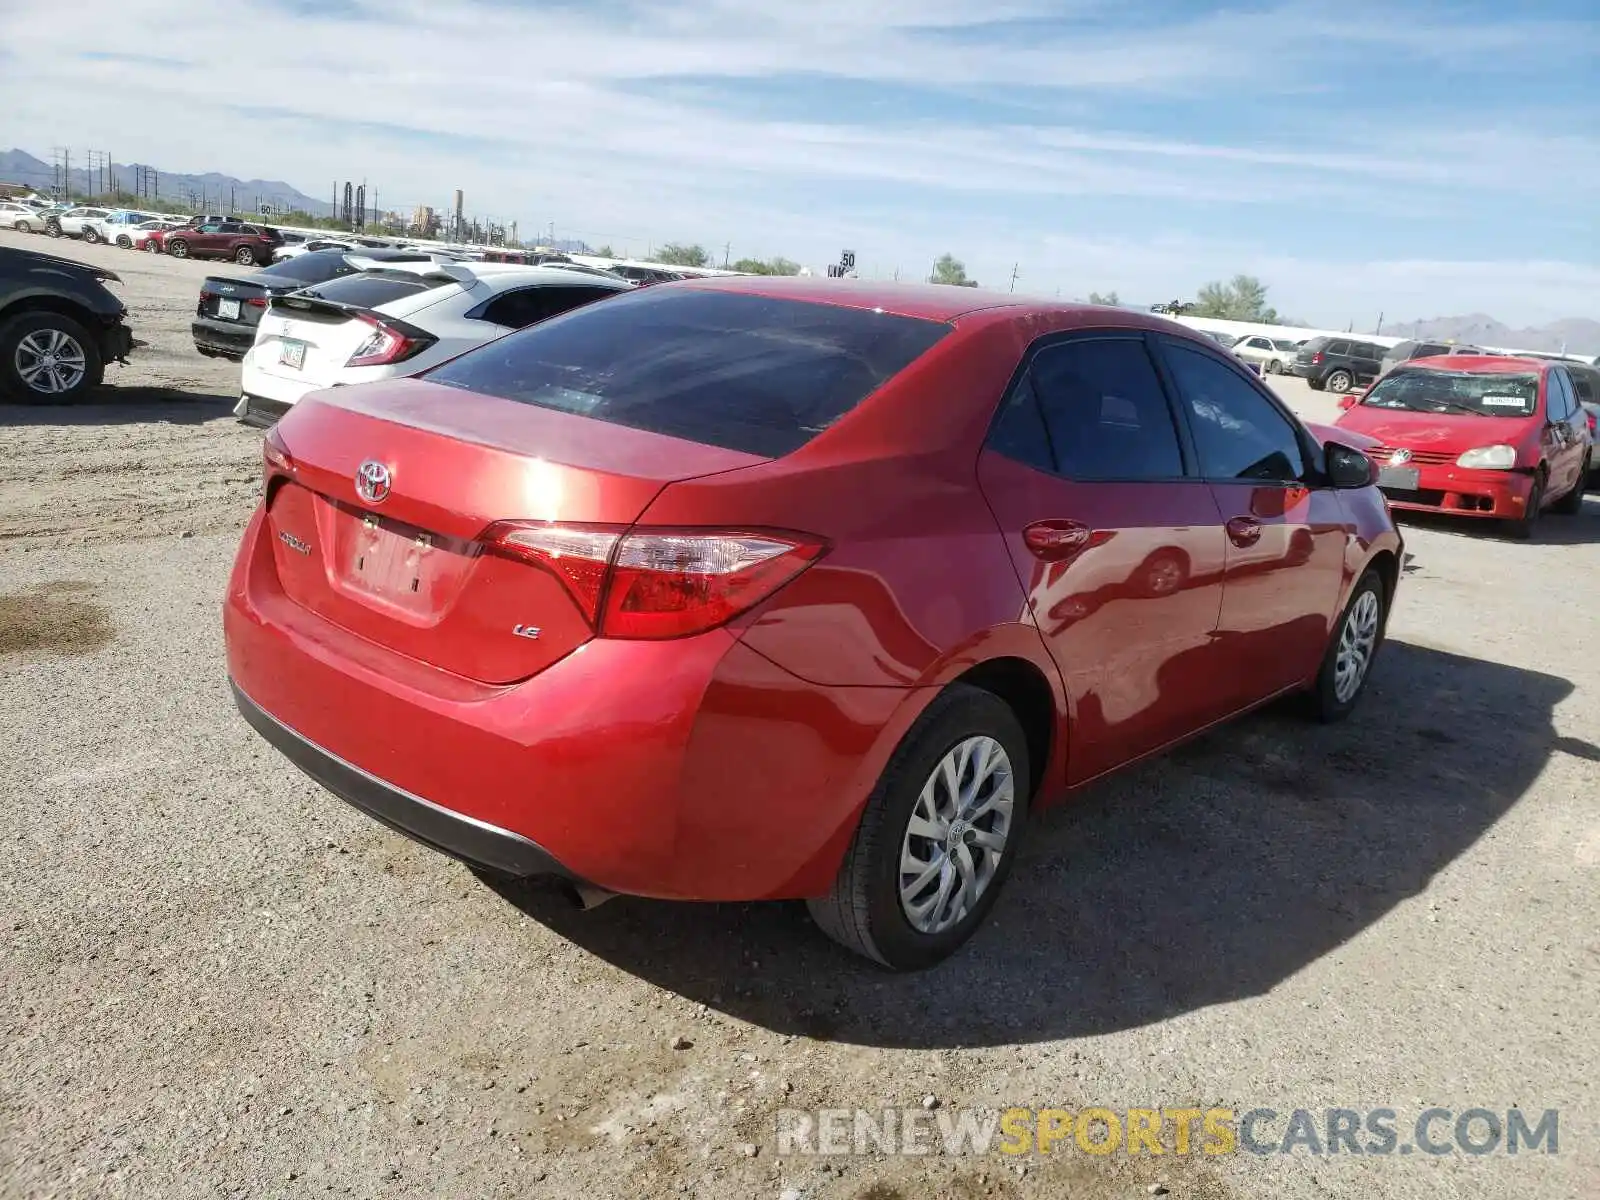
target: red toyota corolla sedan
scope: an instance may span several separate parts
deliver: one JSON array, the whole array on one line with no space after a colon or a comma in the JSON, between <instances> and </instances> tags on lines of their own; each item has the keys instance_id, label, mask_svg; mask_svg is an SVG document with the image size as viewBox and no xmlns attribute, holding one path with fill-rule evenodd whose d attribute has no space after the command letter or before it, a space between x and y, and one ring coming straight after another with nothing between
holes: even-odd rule
<instances>
[{"instance_id":1,"label":"red toyota corolla sedan","mask_svg":"<svg viewBox=\"0 0 1600 1200\"><path fill-rule=\"evenodd\" d=\"M305 399L267 436L264 497L244 536L225 602L227 656L238 706L257 731L332 792L407 835L495 874L563 876L589 903L613 893L696 900L807 899L822 928L845 945L897 970L929 966L960 946L991 909L1034 809L1110 771L1284 693L1302 692L1325 720L1355 705L1383 636L1403 552L1359 437L1302 426L1236 357L1165 318L944 287L877 286L850 281L740 278L675 282L591 305L488 344L409 380L323 391Z\"/></svg>"},{"instance_id":2,"label":"red toyota corolla sedan","mask_svg":"<svg viewBox=\"0 0 1600 1200\"><path fill-rule=\"evenodd\" d=\"M1570 515L1580 511L1590 467L1591 439L1588 420L1567 369L1551 361L1492 356L1451 355L1411 360L1383 377L1363 395L1344 397L1337 427L1370 436L1377 443L1370 452L1379 465L1378 484L1395 508L1504 520L1515 535L1528 538L1543 510Z\"/></svg>"}]
</instances>

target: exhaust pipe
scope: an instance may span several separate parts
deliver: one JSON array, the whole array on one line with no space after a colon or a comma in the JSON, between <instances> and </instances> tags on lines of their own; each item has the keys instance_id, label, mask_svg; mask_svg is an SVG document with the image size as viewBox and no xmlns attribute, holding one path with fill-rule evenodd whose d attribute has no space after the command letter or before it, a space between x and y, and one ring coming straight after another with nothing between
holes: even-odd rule
<instances>
[{"instance_id":1,"label":"exhaust pipe","mask_svg":"<svg viewBox=\"0 0 1600 1200\"><path fill-rule=\"evenodd\" d=\"M590 911L616 897L616 893L581 882L573 882L568 884L566 889L570 897L581 910Z\"/></svg>"}]
</instances>

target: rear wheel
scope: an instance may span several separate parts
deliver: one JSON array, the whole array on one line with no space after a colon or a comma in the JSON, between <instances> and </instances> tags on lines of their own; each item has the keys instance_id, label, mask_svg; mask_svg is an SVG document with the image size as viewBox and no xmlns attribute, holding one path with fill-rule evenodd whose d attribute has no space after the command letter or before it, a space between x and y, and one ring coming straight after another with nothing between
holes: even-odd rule
<instances>
[{"instance_id":1,"label":"rear wheel","mask_svg":"<svg viewBox=\"0 0 1600 1200\"><path fill-rule=\"evenodd\" d=\"M812 915L824 932L847 948L899 972L927 968L949 956L973 934L987 916L1010 869L1025 824L1031 779L1026 737L1012 709L990 692L956 683L933 701L901 743L872 793L829 895L807 902Z\"/></svg>"},{"instance_id":2,"label":"rear wheel","mask_svg":"<svg viewBox=\"0 0 1600 1200\"><path fill-rule=\"evenodd\" d=\"M97 244L102 240L97 230L92 226L86 226L83 231L82 236L83 240L89 244Z\"/></svg>"},{"instance_id":3,"label":"rear wheel","mask_svg":"<svg viewBox=\"0 0 1600 1200\"><path fill-rule=\"evenodd\" d=\"M37 312L18 316L0 325L0 392L24 403L71 403L102 381L104 364L95 341L81 324L54 312Z\"/></svg>"},{"instance_id":4,"label":"rear wheel","mask_svg":"<svg viewBox=\"0 0 1600 1200\"><path fill-rule=\"evenodd\" d=\"M166 244L167 252L172 256L181 259L186 259L189 255L189 246L185 239L169 239Z\"/></svg>"},{"instance_id":5,"label":"rear wheel","mask_svg":"<svg viewBox=\"0 0 1600 1200\"><path fill-rule=\"evenodd\" d=\"M132 248L132 241L130 235L122 234L117 237L116 243L119 248L128 249Z\"/></svg>"},{"instance_id":6,"label":"rear wheel","mask_svg":"<svg viewBox=\"0 0 1600 1200\"><path fill-rule=\"evenodd\" d=\"M1349 391L1353 382L1353 377L1349 372L1342 369L1336 369L1326 377L1325 384L1327 390L1343 393Z\"/></svg>"},{"instance_id":7,"label":"rear wheel","mask_svg":"<svg viewBox=\"0 0 1600 1200\"><path fill-rule=\"evenodd\" d=\"M256 252L250 246L240 246L236 251L233 257L237 264L248 266L256 265L258 260Z\"/></svg>"},{"instance_id":8,"label":"rear wheel","mask_svg":"<svg viewBox=\"0 0 1600 1200\"><path fill-rule=\"evenodd\" d=\"M14 227L18 233L33 233L33 225L27 220L20 220L15 223Z\"/></svg>"},{"instance_id":9,"label":"rear wheel","mask_svg":"<svg viewBox=\"0 0 1600 1200\"><path fill-rule=\"evenodd\" d=\"M1528 496L1523 517L1507 522L1507 531L1511 537L1521 540L1530 539L1543 512L1546 477L1543 467L1535 477Z\"/></svg>"},{"instance_id":10,"label":"rear wheel","mask_svg":"<svg viewBox=\"0 0 1600 1200\"><path fill-rule=\"evenodd\" d=\"M1267 361L1266 368L1267 372L1272 375L1281 375L1284 370L1283 364L1277 360L1273 359Z\"/></svg>"},{"instance_id":11,"label":"rear wheel","mask_svg":"<svg viewBox=\"0 0 1600 1200\"><path fill-rule=\"evenodd\" d=\"M1571 489L1550 507L1550 511L1555 514L1568 516L1577 514L1581 511L1590 467L1590 458L1586 452L1584 464Z\"/></svg>"},{"instance_id":12,"label":"rear wheel","mask_svg":"<svg viewBox=\"0 0 1600 1200\"><path fill-rule=\"evenodd\" d=\"M1336 625L1310 696L1312 713L1317 719L1329 723L1343 719L1352 711L1364 690L1373 661L1381 645L1385 629L1386 590L1378 570L1368 569L1360 579Z\"/></svg>"}]
</instances>

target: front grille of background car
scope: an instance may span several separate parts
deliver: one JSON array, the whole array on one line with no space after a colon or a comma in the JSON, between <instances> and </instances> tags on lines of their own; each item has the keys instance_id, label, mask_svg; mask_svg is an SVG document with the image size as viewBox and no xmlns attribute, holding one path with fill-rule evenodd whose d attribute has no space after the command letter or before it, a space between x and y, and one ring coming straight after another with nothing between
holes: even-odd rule
<instances>
[{"instance_id":1,"label":"front grille of background car","mask_svg":"<svg viewBox=\"0 0 1600 1200\"><path fill-rule=\"evenodd\" d=\"M1450 453L1410 449L1410 462L1420 465L1452 465L1457 456ZM1395 447L1381 446L1371 447L1367 454L1375 460L1386 460L1395 453Z\"/></svg>"}]
</instances>

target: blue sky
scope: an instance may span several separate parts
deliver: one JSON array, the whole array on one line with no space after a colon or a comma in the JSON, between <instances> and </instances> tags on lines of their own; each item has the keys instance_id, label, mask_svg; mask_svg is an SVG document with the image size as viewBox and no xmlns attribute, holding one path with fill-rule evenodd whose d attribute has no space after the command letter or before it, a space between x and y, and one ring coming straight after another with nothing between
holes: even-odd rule
<instances>
[{"instance_id":1,"label":"blue sky","mask_svg":"<svg viewBox=\"0 0 1600 1200\"><path fill-rule=\"evenodd\" d=\"M782 254L819 268L848 246L865 274L922 276L939 253L954 252L981 281L1037 293L1073 297L1111 290L1138 302L1191 295L1202 282L1246 270L1262 277L1279 309L1321 325L1487 312L1514 324L1600 314L1600 13L1584 2L1231 5L1095 0L564 0L265 0L237 9L153 0L87 0L63 39L58 6L39 0L6 0L9 58L0 77L0 112L31 115L0 138L41 154L60 143L181 170L284 179L317 196L344 178L366 179L385 206L446 205L453 186L465 189L470 211L642 253L665 240L695 241L735 257Z\"/></svg>"}]
</instances>

